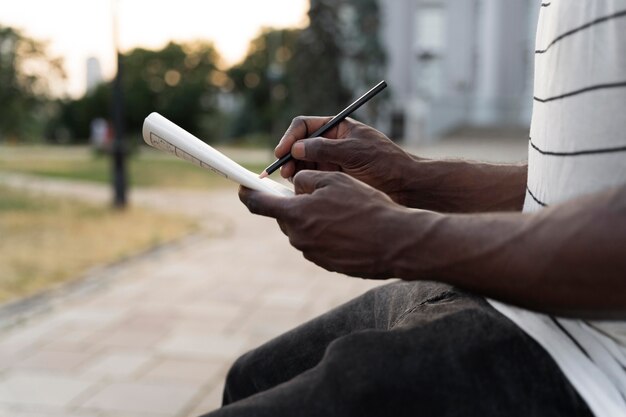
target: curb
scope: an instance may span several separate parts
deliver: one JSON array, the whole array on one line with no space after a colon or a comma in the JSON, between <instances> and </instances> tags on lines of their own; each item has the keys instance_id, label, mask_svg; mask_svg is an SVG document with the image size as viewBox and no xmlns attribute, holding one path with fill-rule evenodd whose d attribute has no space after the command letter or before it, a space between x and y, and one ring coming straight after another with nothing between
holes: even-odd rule
<instances>
[{"instance_id":1,"label":"curb","mask_svg":"<svg viewBox=\"0 0 626 417\"><path fill-rule=\"evenodd\" d=\"M178 250L193 244L202 239L207 237L206 233L200 232L195 232L172 241L158 245L139 253L102 266L96 267L89 270L75 279L33 295L0 305L0 332L5 332L15 326L20 325L44 313L52 311L59 305L76 300L106 288L118 281L115 274L118 270L122 269L135 262L151 259L171 250Z\"/></svg>"}]
</instances>

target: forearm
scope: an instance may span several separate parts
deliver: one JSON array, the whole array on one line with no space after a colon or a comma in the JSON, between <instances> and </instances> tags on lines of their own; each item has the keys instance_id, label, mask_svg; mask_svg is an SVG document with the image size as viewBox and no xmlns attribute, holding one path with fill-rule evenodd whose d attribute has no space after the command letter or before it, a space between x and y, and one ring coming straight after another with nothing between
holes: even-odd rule
<instances>
[{"instance_id":1,"label":"forearm","mask_svg":"<svg viewBox=\"0 0 626 417\"><path fill-rule=\"evenodd\" d=\"M424 227L424 219L405 222L418 230L407 230L407 235L419 236L418 241L399 243L395 258L395 275L404 279L436 279L490 297L529 308L557 314L593 317L626 317L626 187L617 189L550 208L536 214L505 213L474 215L443 215L419 212L408 213L409 216L431 216ZM414 262L418 253L420 262Z\"/></svg>"},{"instance_id":2,"label":"forearm","mask_svg":"<svg viewBox=\"0 0 626 417\"><path fill-rule=\"evenodd\" d=\"M459 160L431 160L415 157L412 167L405 169L404 176L405 180L403 198L401 203L408 207L432 210L441 212L458 213L474 213L492 211L520 211L523 205L527 175L527 164L493 164Z\"/></svg>"}]
</instances>

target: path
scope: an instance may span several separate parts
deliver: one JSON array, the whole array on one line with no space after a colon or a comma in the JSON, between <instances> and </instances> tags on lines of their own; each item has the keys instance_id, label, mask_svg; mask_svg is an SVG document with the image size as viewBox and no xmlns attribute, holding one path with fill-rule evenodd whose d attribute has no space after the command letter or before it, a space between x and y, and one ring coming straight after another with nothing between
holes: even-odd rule
<instances>
[{"instance_id":1,"label":"path","mask_svg":"<svg viewBox=\"0 0 626 417\"><path fill-rule=\"evenodd\" d=\"M147 191L139 190L131 196L134 202L165 210L174 210L205 217L205 226L212 230L191 237L177 245L96 273L103 276L96 291L50 303L50 310L0 335L0 416L23 417L92 417L194 416L219 406L223 378L228 366L239 354L377 284L329 273L307 262L293 249L272 220L250 215L238 201L235 188L211 193ZM20 176L4 176L2 181L19 187L106 201L109 197L108 188L62 181L52 181Z\"/></svg>"}]
</instances>

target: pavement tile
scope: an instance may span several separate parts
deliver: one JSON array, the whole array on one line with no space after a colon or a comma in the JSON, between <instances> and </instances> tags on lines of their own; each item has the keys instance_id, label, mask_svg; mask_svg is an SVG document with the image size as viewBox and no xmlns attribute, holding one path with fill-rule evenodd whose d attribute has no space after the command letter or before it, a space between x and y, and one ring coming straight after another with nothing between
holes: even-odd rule
<instances>
[{"instance_id":1,"label":"pavement tile","mask_svg":"<svg viewBox=\"0 0 626 417\"><path fill-rule=\"evenodd\" d=\"M113 311L118 310L123 313L123 312L128 311L128 307L133 305L137 301L131 297L127 297L111 292L107 292L106 294L99 297L95 297L90 301L84 304L84 308L91 310Z\"/></svg>"},{"instance_id":2,"label":"pavement tile","mask_svg":"<svg viewBox=\"0 0 626 417\"><path fill-rule=\"evenodd\" d=\"M185 417L197 417L219 408L221 405L224 386L224 382L220 382L204 395L202 397L199 403L194 406L191 410Z\"/></svg>"},{"instance_id":3,"label":"pavement tile","mask_svg":"<svg viewBox=\"0 0 626 417\"><path fill-rule=\"evenodd\" d=\"M146 331L157 333L166 333L170 331L177 322L178 316L175 307L165 309L145 310L140 308L131 312L123 324L123 328L127 330Z\"/></svg>"},{"instance_id":4,"label":"pavement tile","mask_svg":"<svg viewBox=\"0 0 626 417\"><path fill-rule=\"evenodd\" d=\"M226 333L230 325L230 322L220 319L209 319L203 318L189 317L178 319L169 335L172 335L178 333L204 334L209 335Z\"/></svg>"},{"instance_id":5,"label":"pavement tile","mask_svg":"<svg viewBox=\"0 0 626 417\"><path fill-rule=\"evenodd\" d=\"M290 308L285 308L264 306L260 308L252 309L249 315L239 323L234 324L229 330L239 333L268 339L293 328L305 321L304 313L295 311Z\"/></svg>"},{"instance_id":6,"label":"pavement tile","mask_svg":"<svg viewBox=\"0 0 626 417\"><path fill-rule=\"evenodd\" d=\"M130 327L134 327L135 324L142 326L152 327L152 325L157 324L165 325L169 323L174 322L179 318L179 313L175 304L160 304L142 303L136 306L129 314L125 323Z\"/></svg>"},{"instance_id":7,"label":"pavement tile","mask_svg":"<svg viewBox=\"0 0 626 417\"><path fill-rule=\"evenodd\" d=\"M195 322L206 331L210 331L213 333L221 331L225 329L233 322L246 315L247 306L241 304L237 305L233 303L210 302L202 304L198 304L182 305L177 308L179 319L175 326L175 330L180 330L179 324L190 324Z\"/></svg>"},{"instance_id":8,"label":"pavement tile","mask_svg":"<svg viewBox=\"0 0 626 417\"><path fill-rule=\"evenodd\" d=\"M48 334L42 339L44 342L53 340L52 341L72 343L79 343L84 341L87 337L91 336L94 332L94 330L88 329L84 329L64 328L60 328L56 329Z\"/></svg>"},{"instance_id":9,"label":"pavement tile","mask_svg":"<svg viewBox=\"0 0 626 417\"><path fill-rule=\"evenodd\" d=\"M249 285L231 283L227 283L216 287L210 291L202 294L202 298L208 303L212 302L233 303L241 305L246 305L252 303L262 291L260 288L253 288Z\"/></svg>"},{"instance_id":10,"label":"pavement tile","mask_svg":"<svg viewBox=\"0 0 626 417\"><path fill-rule=\"evenodd\" d=\"M310 293L305 292L301 289L296 289L274 288L274 289L267 291L260 296L260 301L261 305L266 306L289 308L295 310L302 309L311 297Z\"/></svg>"},{"instance_id":11,"label":"pavement tile","mask_svg":"<svg viewBox=\"0 0 626 417\"><path fill-rule=\"evenodd\" d=\"M77 351L69 351L44 349L36 351L32 354L14 365L13 368L18 369L26 369L46 371L71 371L90 358L93 354Z\"/></svg>"},{"instance_id":12,"label":"pavement tile","mask_svg":"<svg viewBox=\"0 0 626 417\"><path fill-rule=\"evenodd\" d=\"M184 408L197 392L197 387L183 384L136 382L121 382L108 385L87 400L79 408L89 410L93 409L113 413L117 412L132 413L154 413L158 415L174 415Z\"/></svg>"},{"instance_id":13,"label":"pavement tile","mask_svg":"<svg viewBox=\"0 0 626 417\"><path fill-rule=\"evenodd\" d=\"M43 320L43 321L27 323L23 325L13 328L7 332L0 335L0 352L9 355L19 355L39 344L41 339L53 329L59 327L51 320Z\"/></svg>"},{"instance_id":14,"label":"pavement tile","mask_svg":"<svg viewBox=\"0 0 626 417\"><path fill-rule=\"evenodd\" d=\"M238 335L217 334L198 334L185 332L181 333L175 332L157 346L157 350L162 353L168 355L178 355L182 357L197 357L220 358L227 360L231 360L246 349L249 345L249 341L247 337Z\"/></svg>"},{"instance_id":15,"label":"pavement tile","mask_svg":"<svg viewBox=\"0 0 626 417\"><path fill-rule=\"evenodd\" d=\"M86 374L93 375L107 376L120 378L121 377L129 377L137 373L143 367L153 359L152 355L144 353L108 352L101 355L82 369Z\"/></svg>"},{"instance_id":16,"label":"pavement tile","mask_svg":"<svg viewBox=\"0 0 626 417\"><path fill-rule=\"evenodd\" d=\"M4 404L23 405L64 406L69 404L71 400L75 398L80 394L88 389L94 384L92 380L72 375L61 375L38 373L27 371L14 371L0 381L0 403Z\"/></svg>"},{"instance_id":17,"label":"pavement tile","mask_svg":"<svg viewBox=\"0 0 626 417\"><path fill-rule=\"evenodd\" d=\"M58 407L40 406L15 406L5 409L0 409L0 417L104 417L93 412L75 412L70 410L66 410Z\"/></svg>"},{"instance_id":18,"label":"pavement tile","mask_svg":"<svg viewBox=\"0 0 626 417\"><path fill-rule=\"evenodd\" d=\"M100 297L91 305L106 305L106 303L112 303L112 305L116 305L121 302L127 302L130 300L137 300L142 298L146 290L144 280L138 279L127 279L116 285L109 291L106 297Z\"/></svg>"},{"instance_id":19,"label":"pavement tile","mask_svg":"<svg viewBox=\"0 0 626 417\"><path fill-rule=\"evenodd\" d=\"M33 348L29 349L26 349L22 351L15 351L11 349L5 351L0 347L0 371L10 368L20 361L29 354L33 351Z\"/></svg>"},{"instance_id":20,"label":"pavement tile","mask_svg":"<svg viewBox=\"0 0 626 417\"><path fill-rule=\"evenodd\" d=\"M108 308L110 309L100 308L95 309L76 307L66 309L52 319L60 325L68 328L89 329L94 329L103 328L119 321L124 317L126 313L125 309Z\"/></svg>"},{"instance_id":21,"label":"pavement tile","mask_svg":"<svg viewBox=\"0 0 626 417\"><path fill-rule=\"evenodd\" d=\"M154 365L150 367L148 371L141 375L140 379L148 381L169 381L173 382L178 381L194 383L204 383L224 374L226 366L223 360L215 359L206 359L200 360L173 358L164 358L156 361Z\"/></svg>"},{"instance_id":22,"label":"pavement tile","mask_svg":"<svg viewBox=\"0 0 626 417\"><path fill-rule=\"evenodd\" d=\"M191 277L195 276L198 272L198 270L189 265L187 265L180 260L181 256L180 255L176 257L176 262L163 262L161 266L158 270L153 270L150 276L150 280L152 281L160 279L164 279L170 281L171 285L175 283L169 279L174 276L181 280L187 279L187 277Z\"/></svg>"},{"instance_id":23,"label":"pavement tile","mask_svg":"<svg viewBox=\"0 0 626 417\"><path fill-rule=\"evenodd\" d=\"M151 329L142 330L134 328L127 328L122 325L115 328L104 330L96 333L88 339L90 343L97 344L104 347L137 348L148 348L161 341L167 332L161 329L157 330Z\"/></svg>"},{"instance_id":24,"label":"pavement tile","mask_svg":"<svg viewBox=\"0 0 626 417\"><path fill-rule=\"evenodd\" d=\"M61 328L60 330L56 330L45 337L41 341L42 349L87 352L94 352L101 349L100 345L90 343L88 339L93 335L94 330L86 329Z\"/></svg>"}]
</instances>

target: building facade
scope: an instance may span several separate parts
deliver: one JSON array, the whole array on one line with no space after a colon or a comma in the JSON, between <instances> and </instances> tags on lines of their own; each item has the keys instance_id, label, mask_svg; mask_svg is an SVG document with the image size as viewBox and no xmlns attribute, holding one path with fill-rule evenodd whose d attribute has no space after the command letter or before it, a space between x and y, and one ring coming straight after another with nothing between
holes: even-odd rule
<instances>
[{"instance_id":1,"label":"building facade","mask_svg":"<svg viewBox=\"0 0 626 417\"><path fill-rule=\"evenodd\" d=\"M100 63L97 57L89 57L86 62L86 92L88 93L94 90L103 80L102 72Z\"/></svg>"},{"instance_id":2,"label":"building facade","mask_svg":"<svg viewBox=\"0 0 626 417\"><path fill-rule=\"evenodd\" d=\"M379 2L381 11L381 39L387 55L386 76L391 92L392 102L388 125L383 127L395 138L413 144L433 140L460 126L528 126L531 118L534 38L537 18L540 4L538 0L389 0Z\"/></svg>"}]
</instances>

